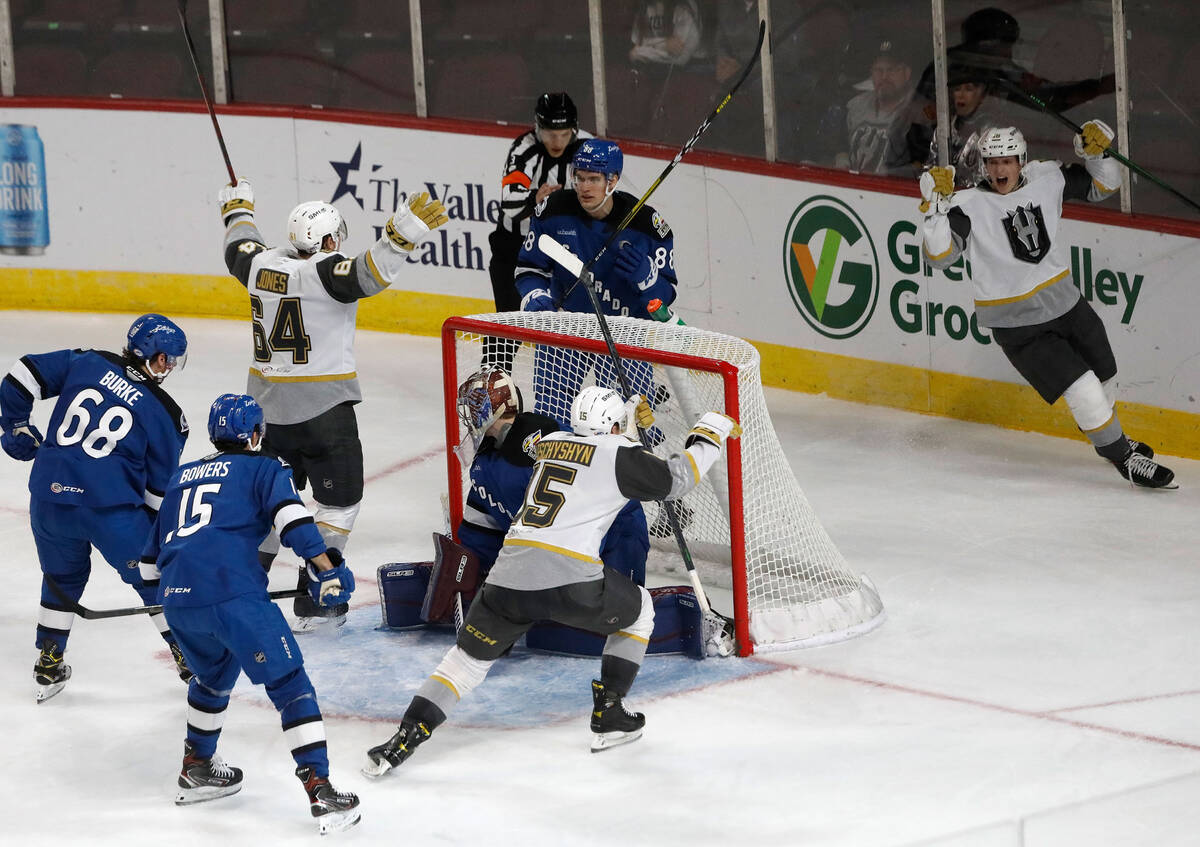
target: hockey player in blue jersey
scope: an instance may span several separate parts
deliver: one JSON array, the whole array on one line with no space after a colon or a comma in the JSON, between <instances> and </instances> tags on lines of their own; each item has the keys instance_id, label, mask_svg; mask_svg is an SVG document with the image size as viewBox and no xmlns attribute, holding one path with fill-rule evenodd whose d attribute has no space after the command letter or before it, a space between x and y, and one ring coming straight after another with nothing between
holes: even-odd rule
<instances>
[{"instance_id":1,"label":"hockey player in blue jersey","mask_svg":"<svg viewBox=\"0 0 1200 847\"><path fill-rule=\"evenodd\" d=\"M336 548L328 548L297 492L290 467L282 460L258 453L266 428L261 407L248 395L224 394L211 406L207 431L218 452L179 468L167 487L162 510L141 559L141 572L148 584L157 583L165 613L195 674L189 686L187 731L176 803L183 806L236 793L241 787L242 771L223 763L215 753L231 691L240 673L264 687L281 716L284 734L322 834L347 828L359 822L358 797L335 789L329 782L325 733L316 694L304 668L302 654L281 611L268 597L266 573L258 562L257 547L271 530L308 563L310 596L316 605L330 607L348 602L355 580Z\"/></svg>"},{"instance_id":2,"label":"hockey player in blue jersey","mask_svg":"<svg viewBox=\"0 0 1200 847\"><path fill-rule=\"evenodd\" d=\"M91 572L90 553L93 546L148 605L154 603L155 591L143 584L135 564L169 479L177 465L189 431L182 411L159 385L166 376L186 363L186 335L176 324L159 314L146 314L131 324L124 353L79 349L27 355L14 364L0 384L0 444L11 458L34 462L29 478L31 527L44 577L35 643L41 652L33 670L40 703L61 692L72 672L62 659L75 617L71 606L81 598ZM29 420L35 401L59 397L50 417L46 438ZM184 681L191 675L161 613L150 616L170 648Z\"/></svg>"},{"instance_id":3,"label":"hockey player in blue jersey","mask_svg":"<svg viewBox=\"0 0 1200 847\"><path fill-rule=\"evenodd\" d=\"M501 369L474 372L459 388L457 399L460 416L477 446L469 471L470 487L458 532L459 542L479 558L481 580L486 577L498 555L509 527L522 507L536 456L536 446L543 436L561 429L554 419L544 415L523 411L520 391L511 378ZM602 542L600 557L608 566L643 586L649 543L645 515L640 503L630 502L618 513Z\"/></svg>"},{"instance_id":4,"label":"hockey player in blue jersey","mask_svg":"<svg viewBox=\"0 0 1200 847\"><path fill-rule=\"evenodd\" d=\"M518 259L516 281L523 311L555 311L594 313L587 291L576 283L576 276L560 267L538 248L538 237L545 232L585 262L593 259L638 199L616 188L623 168L623 155L617 143L604 139L587 139L573 156L573 191L554 192L537 205ZM648 304L657 299L666 307L675 301L677 284L672 229L657 211L646 204L592 269L598 298L605 315L651 318ZM559 350L549 354L541 347L535 349L534 373L535 411L553 416L562 428L570 427L570 405L590 371L594 371L597 385L616 387L616 379L609 358L593 354ZM653 407L656 393L650 364L631 360L624 363L633 392L647 397Z\"/></svg>"}]
</instances>

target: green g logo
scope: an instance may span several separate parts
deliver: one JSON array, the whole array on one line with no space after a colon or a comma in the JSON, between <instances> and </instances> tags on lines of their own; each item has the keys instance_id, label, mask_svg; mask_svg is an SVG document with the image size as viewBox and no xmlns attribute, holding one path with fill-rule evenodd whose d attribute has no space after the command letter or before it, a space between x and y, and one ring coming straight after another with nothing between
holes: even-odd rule
<instances>
[{"instance_id":1,"label":"green g logo","mask_svg":"<svg viewBox=\"0 0 1200 847\"><path fill-rule=\"evenodd\" d=\"M869 321L877 301L879 273L877 254L867 228L851 208L833 197L819 196L809 199L796 209L787 226L784 248L785 273L790 295L804 319L818 332L830 338L848 338L859 332Z\"/></svg>"}]
</instances>

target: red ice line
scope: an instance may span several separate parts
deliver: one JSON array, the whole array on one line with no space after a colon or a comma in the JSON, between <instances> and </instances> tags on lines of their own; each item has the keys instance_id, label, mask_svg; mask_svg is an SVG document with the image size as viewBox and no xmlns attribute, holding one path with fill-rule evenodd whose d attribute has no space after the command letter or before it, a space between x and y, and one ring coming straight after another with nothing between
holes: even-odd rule
<instances>
[{"instance_id":1,"label":"red ice line","mask_svg":"<svg viewBox=\"0 0 1200 847\"><path fill-rule=\"evenodd\" d=\"M1053 711L1034 711L1015 708L945 693L925 690L812 667L798 666L802 670L815 674L865 685L876 688L944 701L957 703L1018 716L1038 719L1084 729L1089 729L1134 740L1189 750L1200 751L1200 745L1078 720L1062 716ZM1149 701L1198 692L1181 692L1177 694L1156 695L1099 705L1119 705L1125 703ZM1098 708L1098 706L1076 708Z\"/></svg>"}]
</instances>

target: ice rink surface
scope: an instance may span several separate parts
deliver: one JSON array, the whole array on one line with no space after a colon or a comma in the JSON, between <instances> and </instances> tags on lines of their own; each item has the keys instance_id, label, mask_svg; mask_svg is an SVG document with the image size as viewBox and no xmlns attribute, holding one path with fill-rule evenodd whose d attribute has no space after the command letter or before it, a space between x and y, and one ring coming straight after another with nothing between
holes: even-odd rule
<instances>
[{"instance_id":1,"label":"ice rink surface","mask_svg":"<svg viewBox=\"0 0 1200 847\"><path fill-rule=\"evenodd\" d=\"M388 738L410 697L450 644L445 634L382 632L374 569L382 563L431 559L430 533L443 524L438 494L445 486L437 341L363 331L356 350L366 400L357 408L368 476L364 505L347 553L359 583L348 625L335 634L300 637L326 718L333 782L362 796L363 823L337 840L380 845L842 845L992 847L1200 844L1200 570L1197 566L1200 463L1167 458L1182 485L1179 491L1132 490L1087 444L779 391L766 392L776 430L813 508L853 567L873 578L889 619L864 638L806 651L702 662L651 656L627 702L648 715L644 739L601 755L588 753L589 680L598 673L598 660L547 658L518 651L476 690L410 761L378 783L359 775L367 748ZM0 603L0 708L6 727L0 785L10 804L3 839L9 844L264 845L318 838L274 712L259 688L239 687L229 709L219 751L246 774L240 795L182 809L171 802L185 727L185 693L161 640L142 617L76 622L66 656L75 674L60 696L37 706L31 672L40 575L28 524L27 466L0 455L0 543L7 552ZM220 392L244 390L251 335L244 323L186 318L189 365L164 383L193 423L185 460L204 455L208 403ZM120 348L131 316L4 312L0 314L0 367L27 353L70 347ZM134 605L136 597L98 557L83 603L94 608ZM295 558L288 551L272 570L272 588L293 588ZM52 404L41 403L33 420L44 425Z\"/></svg>"}]
</instances>

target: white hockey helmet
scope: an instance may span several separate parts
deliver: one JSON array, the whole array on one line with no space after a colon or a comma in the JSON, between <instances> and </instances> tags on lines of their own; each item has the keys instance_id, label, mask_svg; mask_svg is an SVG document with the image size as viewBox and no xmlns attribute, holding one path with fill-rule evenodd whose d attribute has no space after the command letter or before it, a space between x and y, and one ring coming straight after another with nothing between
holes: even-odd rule
<instances>
[{"instance_id":1,"label":"white hockey helmet","mask_svg":"<svg viewBox=\"0 0 1200 847\"><path fill-rule=\"evenodd\" d=\"M592 386L583 389L573 401L570 414L572 429L576 435L595 435L611 433L614 424L619 425L622 430L626 427L626 409L625 402L618 391L600 386Z\"/></svg>"},{"instance_id":2,"label":"white hockey helmet","mask_svg":"<svg viewBox=\"0 0 1200 847\"><path fill-rule=\"evenodd\" d=\"M341 214L333 205L320 201L307 201L295 207L288 216L287 231L289 241L299 251L305 253L314 253L319 251L326 235L333 236L336 243L334 249L338 250L348 234L347 225Z\"/></svg>"},{"instance_id":3,"label":"white hockey helmet","mask_svg":"<svg viewBox=\"0 0 1200 847\"><path fill-rule=\"evenodd\" d=\"M1023 135L1020 130L1014 127L994 127L983 131L978 143L979 154L982 160L995 157L1016 156L1021 167L1025 166L1027 159L1027 146Z\"/></svg>"},{"instance_id":4,"label":"white hockey helmet","mask_svg":"<svg viewBox=\"0 0 1200 847\"><path fill-rule=\"evenodd\" d=\"M457 394L457 405L460 418L475 438L482 438L495 421L508 412L519 414L523 409L522 397L519 389L510 376L501 368L479 370L472 374L459 386Z\"/></svg>"}]
</instances>

